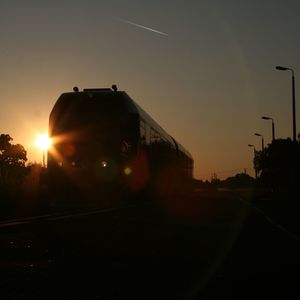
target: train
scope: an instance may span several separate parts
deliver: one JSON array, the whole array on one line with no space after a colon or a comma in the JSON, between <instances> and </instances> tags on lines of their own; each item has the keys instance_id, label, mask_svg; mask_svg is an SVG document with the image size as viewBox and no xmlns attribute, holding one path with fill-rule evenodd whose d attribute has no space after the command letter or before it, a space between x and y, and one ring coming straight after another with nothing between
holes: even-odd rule
<instances>
[{"instance_id":1,"label":"train","mask_svg":"<svg viewBox=\"0 0 300 300\"><path fill-rule=\"evenodd\" d=\"M47 154L47 179L50 191L61 194L68 190L76 191L76 194L92 194L110 191L129 194L150 193L156 196L168 196L183 190L193 179L193 169L194 163L192 155L174 138L169 134L147 113L124 91L119 91L115 84L110 88L86 88L80 91L78 87L74 87L72 92L62 93L54 105L50 114L48 130L52 145Z\"/></svg>"}]
</instances>

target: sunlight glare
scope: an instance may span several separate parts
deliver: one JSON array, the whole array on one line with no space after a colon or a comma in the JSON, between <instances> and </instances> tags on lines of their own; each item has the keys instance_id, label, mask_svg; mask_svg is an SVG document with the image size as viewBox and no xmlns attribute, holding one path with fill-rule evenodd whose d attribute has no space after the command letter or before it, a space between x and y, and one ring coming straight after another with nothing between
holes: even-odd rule
<instances>
[{"instance_id":1,"label":"sunlight glare","mask_svg":"<svg viewBox=\"0 0 300 300\"><path fill-rule=\"evenodd\" d=\"M51 140L46 133L44 134L39 134L37 135L34 143L36 147L37 147L41 150L45 151L49 149L51 145Z\"/></svg>"}]
</instances>

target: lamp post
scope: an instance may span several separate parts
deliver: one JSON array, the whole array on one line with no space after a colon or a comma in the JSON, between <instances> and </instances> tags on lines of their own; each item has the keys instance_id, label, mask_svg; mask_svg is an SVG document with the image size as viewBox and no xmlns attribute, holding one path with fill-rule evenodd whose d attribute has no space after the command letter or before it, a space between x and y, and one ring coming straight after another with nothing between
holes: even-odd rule
<instances>
[{"instance_id":1,"label":"lamp post","mask_svg":"<svg viewBox=\"0 0 300 300\"><path fill-rule=\"evenodd\" d=\"M272 143L275 139L275 129L274 122L273 118L264 116L262 116L262 119L267 120L272 120Z\"/></svg>"},{"instance_id":2,"label":"lamp post","mask_svg":"<svg viewBox=\"0 0 300 300\"><path fill-rule=\"evenodd\" d=\"M255 146L251 144L248 144L248 147L253 147L254 153L254 166L255 174L255 178L257 178L257 169L255 164L256 152Z\"/></svg>"},{"instance_id":3,"label":"lamp post","mask_svg":"<svg viewBox=\"0 0 300 300\"><path fill-rule=\"evenodd\" d=\"M255 133L256 136L260 136L262 139L262 151L264 151L264 139L262 135L257 133Z\"/></svg>"},{"instance_id":4,"label":"lamp post","mask_svg":"<svg viewBox=\"0 0 300 300\"><path fill-rule=\"evenodd\" d=\"M293 141L296 142L296 120L295 103L295 81L294 70L291 68L279 66L276 66L276 69L281 71L290 70L292 73L292 108L293 126Z\"/></svg>"}]
</instances>

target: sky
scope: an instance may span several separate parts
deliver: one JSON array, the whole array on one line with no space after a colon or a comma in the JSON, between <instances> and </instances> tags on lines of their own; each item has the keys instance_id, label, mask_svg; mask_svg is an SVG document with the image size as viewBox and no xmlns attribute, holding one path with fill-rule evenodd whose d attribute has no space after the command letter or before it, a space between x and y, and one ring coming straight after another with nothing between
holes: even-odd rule
<instances>
[{"instance_id":1,"label":"sky","mask_svg":"<svg viewBox=\"0 0 300 300\"><path fill-rule=\"evenodd\" d=\"M271 122L260 118L265 115L274 118L276 138L292 137L292 103L291 72L274 70L276 65L293 68L295 72L297 128L297 135L300 131L300 37L300 2L291 0L282 1L272 0L249 1L239 0L173 0L129 1L125 0L93 1L30 1L0 0L0 133L11 134L14 143L20 143L26 148L30 162L42 162L42 154L34 145L35 134L47 132L49 114L60 93L71 91L75 85L81 89L91 87L109 87L116 83L120 91L125 91L169 133L191 153L194 159L194 177L209 181L214 172L220 180L245 171L253 177L253 149L247 145L252 143L260 151L261 139L253 133L262 133L266 145L271 142Z\"/></svg>"}]
</instances>

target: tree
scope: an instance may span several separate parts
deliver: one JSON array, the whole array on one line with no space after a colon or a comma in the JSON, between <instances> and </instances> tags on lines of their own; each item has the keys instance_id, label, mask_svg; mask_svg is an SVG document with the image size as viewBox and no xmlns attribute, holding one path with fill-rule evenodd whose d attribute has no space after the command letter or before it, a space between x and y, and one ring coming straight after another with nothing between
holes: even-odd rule
<instances>
[{"instance_id":1,"label":"tree","mask_svg":"<svg viewBox=\"0 0 300 300\"><path fill-rule=\"evenodd\" d=\"M22 145L18 144L14 145L10 145L4 154L4 158L8 165L13 166L25 166L25 163L27 160L26 154L27 155L26 151Z\"/></svg>"},{"instance_id":2,"label":"tree","mask_svg":"<svg viewBox=\"0 0 300 300\"><path fill-rule=\"evenodd\" d=\"M226 187L231 188L248 188L253 186L255 181L255 179L247 174L245 173L239 173L232 177L229 177L223 181L223 185Z\"/></svg>"},{"instance_id":3,"label":"tree","mask_svg":"<svg viewBox=\"0 0 300 300\"><path fill-rule=\"evenodd\" d=\"M1 134L0 137L0 155L2 155L5 150L11 145L10 142L13 139L7 134Z\"/></svg>"},{"instance_id":4,"label":"tree","mask_svg":"<svg viewBox=\"0 0 300 300\"><path fill-rule=\"evenodd\" d=\"M262 163L263 152L261 151L254 150L254 155L253 162L255 173L255 177L256 179L259 175L262 169L263 161Z\"/></svg>"},{"instance_id":5,"label":"tree","mask_svg":"<svg viewBox=\"0 0 300 300\"><path fill-rule=\"evenodd\" d=\"M211 186L216 188L217 187L220 185L221 181L218 177L216 173L213 173L211 179L210 184L211 182Z\"/></svg>"},{"instance_id":6,"label":"tree","mask_svg":"<svg viewBox=\"0 0 300 300\"><path fill-rule=\"evenodd\" d=\"M289 138L287 139L277 139L271 143L268 147L258 153L255 160L254 165L259 170L260 176L260 182L264 184L274 187L294 185L299 179L300 169L300 142L294 142Z\"/></svg>"},{"instance_id":7,"label":"tree","mask_svg":"<svg viewBox=\"0 0 300 300\"><path fill-rule=\"evenodd\" d=\"M18 144L15 145L10 142L13 140L11 136L7 134L1 134L0 137L0 182L3 183L9 181L15 181L19 179L21 171L25 166L27 159L27 153L25 149L22 145Z\"/></svg>"}]
</instances>

